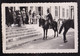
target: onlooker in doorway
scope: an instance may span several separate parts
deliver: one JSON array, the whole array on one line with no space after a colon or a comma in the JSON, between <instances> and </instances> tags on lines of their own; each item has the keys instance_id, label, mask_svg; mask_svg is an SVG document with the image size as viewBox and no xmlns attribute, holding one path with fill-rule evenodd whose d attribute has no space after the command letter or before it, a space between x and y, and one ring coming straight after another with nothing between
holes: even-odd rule
<instances>
[{"instance_id":1,"label":"onlooker in doorway","mask_svg":"<svg viewBox=\"0 0 80 56\"><path fill-rule=\"evenodd\" d=\"M29 23L32 24L32 19L33 7L30 7L29 14Z\"/></svg>"},{"instance_id":2,"label":"onlooker in doorway","mask_svg":"<svg viewBox=\"0 0 80 56\"><path fill-rule=\"evenodd\" d=\"M22 21L21 13L22 12L18 11L17 17L17 21L19 28L21 25L21 19Z\"/></svg>"},{"instance_id":3,"label":"onlooker in doorway","mask_svg":"<svg viewBox=\"0 0 80 56\"><path fill-rule=\"evenodd\" d=\"M27 10L26 11L26 16L25 23L28 24L29 24L29 14Z\"/></svg>"},{"instance_id":4,"label":"onlooker in doorway","mask_svg":"<svg viewBox=\"0 0 80 56\"><path fill-rule=\"evenodd\" d=\"M24 26L25 22L26 16L25 10L24 8L21 12L21 13L23 24Z\"/></svg>"},{"instance_id":5,"label":"onlooker in doorway","mask_svg":"<svg viewBox=\"0 0 80 56\"><path fill-rule=\"evenodd\" d=\"M13 24L13 12L11 6L10 8L6 7L6 23L8 27L12 25L10 24Z\"/></svg>"}]
</instances>

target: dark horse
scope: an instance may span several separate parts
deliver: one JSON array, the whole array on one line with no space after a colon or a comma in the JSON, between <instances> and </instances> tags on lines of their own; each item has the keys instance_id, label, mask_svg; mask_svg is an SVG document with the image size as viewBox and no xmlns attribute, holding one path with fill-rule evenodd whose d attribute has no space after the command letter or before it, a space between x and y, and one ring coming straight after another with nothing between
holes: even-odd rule
<instances>
[{"instance_id":1,"label":"dark horse","mask_svg":"<svg viewBox=\"0 0 80 56\"><path fill-rule=\"evenodd\" d=\"M40 19L39 22L40 20L40 25L42 26L44 33L44 35L43 39L47 39L47 33L49 28L50 30L50 26L52 30L53 28L54 32L54 38L56 35L56 31L57 33L57 38L58 36L58 35L57 22L56 21L52 21L51 25L49 22L49 20Z\"/></svg>"},{"instance_id":2,"label":"dark horse","mask_svg":"<svg viewBox=\"0 0 80 56\"><path fill-rule=\"evenodd\" d=\"M66 38L66 34L67 32L70 28L74 28L74 20L72 19L67 19L69 20L65 20L62 24L60 28L59 33L59 35L64 27L63 37L65 38L63 39L64 41L65 44L67 42Z\"/></svg>"}]
</instances>

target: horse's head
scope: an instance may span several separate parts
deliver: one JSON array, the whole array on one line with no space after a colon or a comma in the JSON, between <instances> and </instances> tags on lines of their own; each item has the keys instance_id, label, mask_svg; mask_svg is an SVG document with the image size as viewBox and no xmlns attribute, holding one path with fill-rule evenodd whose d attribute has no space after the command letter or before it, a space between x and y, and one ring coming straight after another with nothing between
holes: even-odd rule
<instances>
[{"instance_id":1,"label":"horse's head","mask_svg":"<svg viewBox=\"0 0 80 56\"><path fill-rule=\"evenodd\" d=\"M46 15L44 15L40 17L39 22L40 24L39 25L43 27L44 26L48 26L49 24L48 20L47 19Z\"/></svg>"},{"instance_id":2,"label":"horse's head","mask_svg":"<svg viewBox=\"0 0 80 56\"><path fill-rule=\"evenodd\" d=\"M40 26L43 26L45 22L45 20L41 18L39 20Z\"/></svg>"}]
</instances>

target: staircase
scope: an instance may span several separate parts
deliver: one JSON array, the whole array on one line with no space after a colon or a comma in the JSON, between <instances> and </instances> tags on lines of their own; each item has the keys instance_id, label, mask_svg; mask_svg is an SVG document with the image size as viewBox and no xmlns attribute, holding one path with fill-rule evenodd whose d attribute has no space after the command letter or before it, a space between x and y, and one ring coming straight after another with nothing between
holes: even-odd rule
<instances>
[{"instance_id":1,"label":"staircase","mask_svg":"<svg viewBox=\"0 0 80 56\"><path fill-rule=\"evenodd\" d=\"M34 25L25 25L27 26L19 27L7 27L6 30L6 48L7 50L13 48L17 47L18 46L22 45L28 42L36 39L41 38L42 34L41 32L40 34L40 32L36 30ZM33 26L34 26L34 27L33 28Z\"/></svg>"}]
</instances>

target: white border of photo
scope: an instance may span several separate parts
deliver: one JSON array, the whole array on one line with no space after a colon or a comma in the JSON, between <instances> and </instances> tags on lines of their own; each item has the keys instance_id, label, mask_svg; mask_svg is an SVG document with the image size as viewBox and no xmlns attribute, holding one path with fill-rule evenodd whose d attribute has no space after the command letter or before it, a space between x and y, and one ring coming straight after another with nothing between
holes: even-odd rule
<instances>
[{"instance_id":1,"label":"white border of photo","mask_svg":"<svg viewBox=\"0 0 80 56\"><path fill-rule=\"evenodd\" d=\"M77 53L78 51L78 9L77 2L62 2L64 3L58 2L60 3L2 3L1 8L2 6L1 10L2 8L1 12L2 10L2 43L3 53ZM75 13L75 19L74 20L75 24L74 22L75 28L75 36L74 34L75 38L74 37L75 44L74 42L75 48L73 49L33 49L19 50L6 50L6 31L5 18L5 7L14 6L54 6L52 5L56 6L54 5L58 6L58 5L62 6L69 5L74 6L75 10L74 9Z\"/></svg>"}]
</instances>

